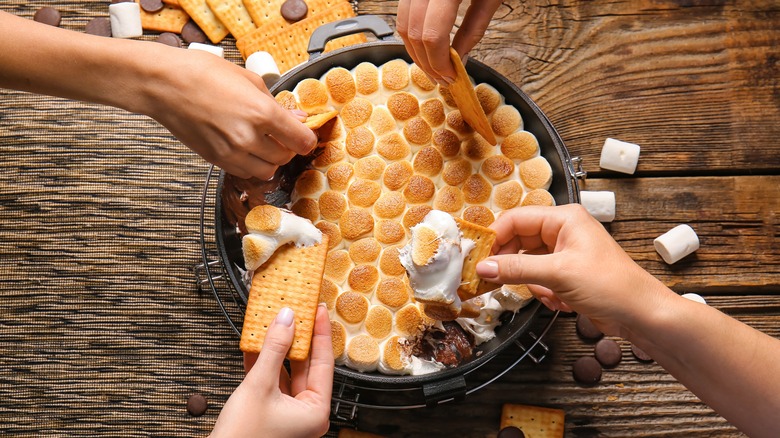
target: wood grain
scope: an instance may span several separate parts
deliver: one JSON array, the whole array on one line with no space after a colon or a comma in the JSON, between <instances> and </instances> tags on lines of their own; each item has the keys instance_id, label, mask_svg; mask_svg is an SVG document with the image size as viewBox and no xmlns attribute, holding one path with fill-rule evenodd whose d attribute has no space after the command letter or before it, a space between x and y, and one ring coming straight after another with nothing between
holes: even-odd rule
<instances>
[{"instance_id":1,"label":"wood grain","mask_svg":"<svg viewBox=\"0 0 780 438\"><path fill-rule=\"evenodd\" d=\"M200 197L207 164L151 119L112 108L0 89L0 334L0 436L207 436L221 408L244 374L237 340L210 291L198 291L191 268L201 262L198 236ZM581 188L616 192L618 218L606 228L634 259L678 293L697 291L718 309L773 336L780 337L780 256L778 223L780 176L780 53L780 11L773 0L592 0L510 0L503 2L482 41L470 54L513 80L539 104L559 131L572 155L582 156L590 177ZM562 316L545 339L551 353L538 366L527 361L461 403L410 411L359 410L360 428L392 437L495 437L502 403L536 404L566 410L566 437L695 436L743 436L656 365L636 362L623 342L623 362L594 387L578 386L571 377L571 364L594 348L575 334L573 316ZM62 27L81 32L91 18L108 16L104 0L23 2L15 0L0 4L0 10L31 18L39 6L54 6L63 13ZM703 244L694 256L670 266L659 260L651 240L680 222L693 225ZM642 145L637 175L620 175L598 169L599 150L608 135ZM361 0L359 13L379 14L392 25L397 1ZM203 393L211 403L204 417L190 417L184 409L188 395ZM479 370L480 376L493 376L510 362L502 355ZM242 65L232 37L222 42L227 60ZM152 41L157 35L148 32L141 40Z\"/></svg>"}]
</instances>

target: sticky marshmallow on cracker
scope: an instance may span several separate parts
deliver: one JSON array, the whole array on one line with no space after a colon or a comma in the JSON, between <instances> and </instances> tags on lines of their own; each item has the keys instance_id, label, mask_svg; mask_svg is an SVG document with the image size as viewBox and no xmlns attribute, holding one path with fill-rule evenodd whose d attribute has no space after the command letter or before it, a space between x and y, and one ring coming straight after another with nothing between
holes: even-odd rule
<instances>
[{"instance_id":1,"label":"sticky marshmallow on cracker","mask_svg":"<svg viewBox=\"0 0 780 438\"><path fill-rule=\"evenodd\" d=\"M109 4L109 16L111 27L112 36L118 38L133 38L142 36L143 32L140 6L136 3L128 2Z\"/></svg>"},{"instance_id":2,"label":"sticky marshmallow on cracker","mask_svg":"<svg viewBox=\"0 0 780 438\"><path fill-rule=\"evenodd\" d=\"M699 240L695 231L688 224L681 224L668 231L654 240L654 247L666 263L671 264L675 263L690 254L696 251L699 247Z\"/></svg>"},{"instance_id":3,"label":"sticky marshmallow on cracker","mask_svg":"<svg viewBox=\"0 0 780 438\"><path fill-rule=\"evenodd\" d=\"M637 167L640 151L640 146L636 144L626 142L611 138L607 138L603 146L599 164L601 168L628 174L633 174Z\"/></svg>"},{"instance_id":4,"label":"sticky marshmallow on cracker","mask_svg":"<svg viewBox=\"0 0 780 438\"><path fill-rule=\"evenodd\" d=\"M292 243L298 247L315 245L321 243L323 236L322 232L308 220L295 215L288 211L269 205L262 205L254 208L246 215L245 222L248 234L243 237L242 243L245 266L248 271L252 271L264 264L279 247L288 243Z\"/></svg>"},{"instance_id":5,"label":"sticky marshmallow on cracker","mask_svg":"<svg viewBox=\"0 0 780 438\"><path fill-rule=\"evenodd\" d=\"M580 203L594 218L601 222L612 222L615 218L615 204L616 204L614 192L608 191L580 191Z\"/></svg>"},{"instance_id":6,"label":"sticky marshmallow on cracker","mask_svg":"<svg viewBox=\"0 0 780 438\"><path fill-rule=\"evenodd\" d=\"M246 69L253 72L261 77L265 83L266 87L271 88L280 78L280 71L272 55L264 51L257 51L249 56L246 60L245 65Z\"/></svg>"},{"instance_id":7,"label":"sticky marshmallow on cracker","mask_svg":"<svg viewBox=\"0 0 780 438\"><path fill-rule=\"evenodd\" d=\"M222 47L211 45L200 43L193 42L189 44L188 49L200 50L208 52L220 57L224 58L224 50Z\"/></svg>"}]
</instances>

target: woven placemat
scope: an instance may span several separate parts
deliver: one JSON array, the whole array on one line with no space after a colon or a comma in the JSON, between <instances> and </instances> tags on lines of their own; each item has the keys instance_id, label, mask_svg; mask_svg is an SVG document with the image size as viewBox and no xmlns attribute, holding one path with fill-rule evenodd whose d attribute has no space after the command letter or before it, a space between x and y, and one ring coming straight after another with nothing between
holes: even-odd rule
<instances>
[{"instance_id":1,"label":"woven placemat","mask_svg":"<svg viewBox=\"0 0 780 438\"><path fill-rule=\"evenodd\" d=\"M103 106L0 89L0 316L3 349L0 355L0 436L205 436L210 432L221 408L244 374L237 339L210 292L199 292L191 268L201 262L198 231L201 192L208 165L150 118ZM54 6L62 12L62 27L80 32L92 17L108 17L108 1L56 2L13 1L0 3L0 9L29 19L40 6ZM205 416L193 417L186 412L187 398L196 392L205 395L210 404ZM233 44L223 43L228 59L241 59ZM150 41L156 36L150 32L142 38Z\"/></svg>"}]
</instances>

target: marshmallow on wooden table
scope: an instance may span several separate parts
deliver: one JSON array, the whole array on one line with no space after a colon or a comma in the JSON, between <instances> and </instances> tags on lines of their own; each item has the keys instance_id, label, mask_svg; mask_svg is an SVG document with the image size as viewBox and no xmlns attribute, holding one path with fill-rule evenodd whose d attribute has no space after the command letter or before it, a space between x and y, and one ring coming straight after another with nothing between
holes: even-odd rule
<instances>
[{"instance_id":1,"label":"marshmallow on wooden table","mask_svg":"<svg viewBox=\"0 0 780 438\"><path fill-rule=\"evenodd\" d=\"M272 55L267 52L259 51L252 54L246 59L245 66L246 69L253 72L262 77L265 84L268 88L272 87L280 78L280 71Z\"/></svg>"},{"instance_id":2,"label":"marshmallow on wooden table","mask_svg":"<svg viewBox=\"0 0 780 438\"><path fill-rule=\"evenodd\" d=\"M188 49L192 49L205 51L224 58L224 50L222 47L206 44L193 42L189 44Z\"/></svg>"},{"instance_id":3,"label":"marshmallow on wooden table","mask_svg":"<svg viewBox=\"0 0 780 438\"><path fill-rule=\"evenodd\" d=\"M109 5L109 15L111 27L111 36L118 38L133 38L143 36L143 30L141 20L141 13L139 4L134 2L122 2Z\"/></svg>"},{"instance_id":4,"label":"marshmallow on wooden table","mask_svg":"<svg viewBox=\"0 0 780 438\"><path fill-rule=\"evenodd\" d=\"M699 240L694 230L689 225L683 224L677 226L654 240L655 249L659 253L666 263L671 264L676 262L695 251L699 248Z\"/></svg>"},{"instance_id":5,"label":"marshmallow on wooden table","mask_svg":"<svg viewBox=\"0 0 780 438\"><path fill-rule=\"evenodd\" d=\"M638 145L610 138L607 138L603 146L599 164L601 168L629 174L633 174L635 172L639 157L640 149Z\"/></svg>"},{"instance_id":6,"label":"marshmallow on wooden table","mask_svg":"<svg viewBox=\"0 0 780 438\"><path fill-rule=\"evenodd\" d=\"M681 297L703 304L707 304L705 299L701 296L697 294L693 293L687 293L682 295L681 296Z\"/></svg>"},{"instance_id":7,"label":"marshmallow on wooden table","mask_svg":"<svg viewBox=\"0 0 780 438\"><path fill-rule=\"evenodd\" d=\"M595 218L601 222L612 222L615 217L615 204L616 204L614 192L608 191L580 191L580 204Z\"/></svg>"}]
</instances>

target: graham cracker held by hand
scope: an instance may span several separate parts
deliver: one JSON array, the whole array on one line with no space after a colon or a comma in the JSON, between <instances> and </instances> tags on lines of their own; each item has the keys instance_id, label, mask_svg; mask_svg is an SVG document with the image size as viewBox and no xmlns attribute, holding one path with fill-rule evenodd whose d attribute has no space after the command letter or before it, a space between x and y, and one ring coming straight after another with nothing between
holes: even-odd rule
<instances>
[{"instance_id":1,"label":"graham cracker held by hand","mask_svg":"<svg viewBox=\"0 0 780 438\"><path fill-rule=\"evenodd\" d=\"M476 266L480 261L489 256L496 238L496 233L491 229L463 220L459 218L455 218L463 238L473 240L476 246L469 253L465 259L463 264L461 284L458 290L459 297L464 301L472 298L482 293L486 293L500 286L481 280L476 273Z\"/></svg>"},{"instance_id":2,"label":"graham cracker held by hand","mask_svg":"<svg viewBox=\"0 0 780 438\"><path fill-rule=\"evenodd\" d=\"M338 115L338 111L333 110L322 113L310 115L307 118L304 123L307 127L313 130L319 129L321 127L326 123Z\"/></svg>"},{"instance_id":3,"label":"graham cracker held by hand","mask_svg":"<svg viewBox=\"0 0 780 438\"><path fill-rule=\"evenodd\" d=\"M281 308L288 307L294 311L295 333L293 343L287 356L291 360L304 360L308 357L316 312L328 248L328 237L323 235L321 243L310 247L297 247L293 244L288 244L279 248L270 259L256 270L253 277L242 330L240 345L241 351L257 353L262 349L264 339L268 329Z\"/></svg>"},{"instance_id":4,"label":"graham cracker held by hand","mask_svg":"<svg viewBox=\"0 0 780 438\"><path fill-rule=\"evenodd\" d=\"M512 426L516 427L523 431L526 437L541 438L563 438L564 434L565 418L564 410L533 406L513 404L504 404L502 410L502 414L500 426L501 429Z\"/></svg>"},{"instance_id":5,"label":"graham cracker held by hand","mask_svg":"<svg viewBox=\"0 0 780 438\"><path fill-rule=\"evenodd\" d=\"M455 82L451 84L447 87L456 103L464 120L486 140L492 145L496 145L497 141L484 111L478 100L474 87L470 80L460 57L455 49L450 48L450 54L451 60L456 72Z\"/></svg>"}]
</instances>

